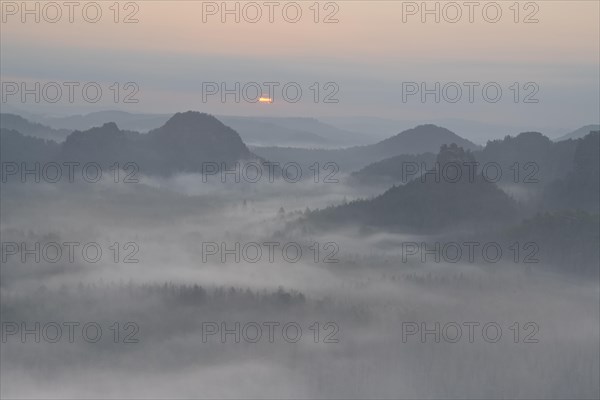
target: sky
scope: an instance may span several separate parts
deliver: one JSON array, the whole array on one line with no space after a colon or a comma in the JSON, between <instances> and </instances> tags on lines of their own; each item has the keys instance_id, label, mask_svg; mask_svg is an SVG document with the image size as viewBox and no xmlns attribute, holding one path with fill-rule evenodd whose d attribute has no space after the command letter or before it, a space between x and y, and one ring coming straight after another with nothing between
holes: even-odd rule
<instances>
[{"instance_id":1,"label":"sky","mask_svg":"<svg viewBox=\"0 0 600 400\"><path fill-rule=\"evenodd\" d=\"M119 1L80 2L71 10L62 2L26 2L27 14L21 2L2 1L1 54L2 105L45 114L72 114L116 108L133 112L173 112L191 109L224 115L325 116L368 116L397 119L426 120L451 117L491 123L576 127L600 120L600 1L535 1L425 2L379 1L215 2L209 1ZM23 83L41 95L38 103L34 95L20 96ZM78 82L71 104L65 82ZM272 103L253 102L260 95L274 98ZM85 102L83 85L93 92ZM222 89L233 92L222 98ZM97 86L103 92L94 98ZM432 92L422 98L423 89ZM60 96L55 84L62 87Z\"/></svg>"}]
</instances>

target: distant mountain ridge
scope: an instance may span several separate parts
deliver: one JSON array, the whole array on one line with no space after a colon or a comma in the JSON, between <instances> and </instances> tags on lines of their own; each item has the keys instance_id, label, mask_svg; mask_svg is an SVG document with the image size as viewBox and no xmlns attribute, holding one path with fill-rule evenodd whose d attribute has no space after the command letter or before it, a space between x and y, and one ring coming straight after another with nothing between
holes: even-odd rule
<instances>
[{"instance_id":1,"label":"distant mountain ridge","mask_svg":"<svg viewBox=\"0 0 600 400\"><path fill-rule=\"evenodd\" d=\"M425 124L404 131L394 136L372 145L372 148L376 149L382 153L389 153L390 155L405 154L418 154L435 151L445 144L448 145L453 143L467 150L475 150L481 148L470 141L463 138L448 129L431 124ZM436 150L432 147L437 146Z\"/></svg>"},{"instance_id":2,"label":"distant mountain ridge","mask_svg":"<svg viewBox=\"0 0 600 400\"><path fill-rule=\"evenodd\" d=\"M130 162L138 164L140 172L160 175L181 172L202 172L203 163L214 162L219 166L239 161L260 159L250 152L237 133L214 117L203 113L189 111L175 114L161 127L146 134L122 130L113 122L106 123L99 127L95 127L85 131L74 131L61 145L51 141L35 141L14 131L2 130L3 161L13 161L19 154L22 158L27 156L27 147L35 143L39 156L46 160L51 159L84 162L95 162L107 167L117 162L123 163ZM47 154L43 157L40 153L45 149Z\"/></svg>"},{"instance_id":3,"label":"distant mountain ridge","mask_svg":"<svg viewBox=\"0 0 600 400\"><path fill-rule=\"evenodd\" d=\"M394 156L427 153L425 152L437 153L442 145L449 145L453 143L470 150L476 150L480 147L445 128L430 124L418 126L400 133L377 143L371 145L348 147L350 148L329 150L323 149L305 149L273 147L254 147L253 151L257 154L272 161L285 162L293 161L308 164L316 162L335 162L343 170L349 171L358 169L377 161Z\"/></svg>"},{"instance_id":4,"label":"distant mountain ridge","mask_svg":"<svg viewBox=\"0 0 600 400\"><path fill-rule=\"evenodd\" d=\"M31 136L58 141L63 141L71 132L71 130L65 129L55 129L38 123L32 122L16 114L4 113L0 113L0 128L4 129L17 131L27 136Z\"/></svg>"},{"instance_id":5,"label":"distant mountain ridge","mask_svg":"<svg viewBox=\"0 0 600 400\"><path fill-rule=\"evenodd\" d=\"M570 139L576 139L584 137L591 132L600 130L600 125L598 124L591 124L582 127L576 130L559 137L554 140L557 141L562 141Z\"/></svg>"},{"instance_id":6,"label":"distant mountain ridge","mask_svg":"<svg viewBox=\"0 0 600 400\"><path fill-rule=\"evenodd\" d=\"M373 143L372 139L367 135L338 128L323 122L317 118L297 117L259 117L217 116L221 121L237 130L246 143L257 145L281 145L308 148L312 147L333 148L340 148Z\"/></svg>"},{"instance_id":7,"label":"distant mountain ridge","mask_svg":"<svg viewBox=\"0 0 600 400\"><path fill-rule=\"evenodd\" d=\"M292 161L311 166L315 162L335 162L344 170L356 169L385 158L403 154L419 154L423 152L436 152L442 144L454 143L468 149L477 149L476 145L447 129L430 124L417 126L374 144L330 149L326 147L336 147L336 143L358 140L355 133L343 131L310 118L236 117L222 117L219 128L225 132L228 123L233 125L240 140L245 138L236 131L245 130L246 136L267 142L289 142L303 145L318 142L319 149L278 147L274 148L254 147L256 153L263 158L284 163ZM98 134L96 129L103 126L109 136L115 129L129 132L125 135L112 135L113 140L122 141L121 146L129 147L132 140L139 149L127 149L126 154L135 154L142 159L144 150L153 154L152 158L158 163L160 158L150 144L161 147L163 152L170 152L173 159L183 168L194 163L191 155L185 156L186 162L175 156L175 150L171 150L176 141L161 141L159 131L176 129L192 143L179 143L177 150L182 155L188 154L190 147L201 153L204 148L203 144L193 141L196 136L185 136L185 126L175 126L172 118L183 113L178 113L170 118L156 114L131 114L123 112L108 111L55 119L53 121L68 121L69 126L79 126L101 121L92 128L76 129L65 151L74 145L73 139L83 140L80 133L90 131L91 135ZM113 121L114 125L104 125L113 118L128 121L129 125L138 126L140 122L154 124L164 119L163 126L151 130L145 135L129 128L123 129L119 122ZM249 150L240 146L247 146L238 140L227 142L224 135L223 144L230 147L230 151L246 158ZM213 123L205 120L196 122L204 130ZM23 123L19 128L28 124L38 126L20 117L14 116ZM30 134L27 129L16 129L8 127L26 135ZM206 158L217 153L209 152L199 158ZM213 140L206 136L203 141L208 144ZM317 130L328 138L311 133ZM282 125L291 123L294 128L290 129ZM113 148L116 154L122 153L121 149ZM99 155L88 148L90 154ZM71 152L70 157L77 157L75 153ZM196 119L200 119L201 113L197 113ZM67 136L68 131L64 131L63 136ZM110 147L106 143L101 146ZM195 123L190 119L189 124ZM282 139L279 135L287 136Z\"/></svg>"},{"instance_id":8,"label":"distant mountain ridge","mask_svg":"<svg viewBox=\"0 0 600 400\"><path fill-rule=\"evenodd\" d=\"M251 145L270 145L276 143L280 145L285 145L297 147L331 147L335 146L333 141L311 131L305 130L301 130L293 126L287 126L282 122L267 119L251 117L243 117L219 116L218 118L224 123L239 132L245 142Z\"/></svg>"},{"instance_id":9,"label":"distant mountain ridge","mask_svg":"<svg viewBox=\"0 0 600 400\"><path fill-rule=\"evenodd\" d=\"M245 142L254 145L275 145L284 146L337 148L355 145L372 143L370 136L334 127L315 118L295 117L273 117L216 115L220 121L236 130ZM67 134L72 131L77 130L84 131L94 127L100 126L109 121L115 122L121 129L145 132L156 129L165 124L172 114L155 114L133 113L121 111L99 111L81 115L76 115L61 117L53 117L38 115L27 115L26 119L60 130L66 130ZM15 127L6 127L13 130Z\"/></svg>"},{"instance_id":10,"label":"distant mountain ridge","mask_svg":"<svg viewBox=\"0 0 600 400\"><path fill-rule=\"evenodd\" d=\"M63 116L59 117L39 115L26 115L27 119L58 129L67 129L72 131L77 130L84 131L94 127L100 126L109 121L114 122L123 129L144 132L154 129L163 125L173 114L157 114L131 113L123 111L111 110L106 111L98 111L80 115Z\"/></svg>"},{"instance_id":11,"label":"distant mountain ridge","mask_svg":"<svg viewBox=\"0 0 600 400\"><path fill-rule=\"evenodd\" d=\"M542 184L564 177L573 166L573 159L577 145L575 140L555 142L538 132L524 132L514 136L507 136L503 139L488 141L485 147L473 152L478 163L483 166L488 164L497 166L503 171L498 181L509 183L531 183L535 180ZM419 164L424 163L428 166L432 164L432 154L424 153L410 158L405 155L396 156L375 162L353 173L353 176L363 182L374 181L387 181L393 183L405 183L407 177L403 168L407 168L405 164L411 162Z\"/></svg>"}]
</instances>

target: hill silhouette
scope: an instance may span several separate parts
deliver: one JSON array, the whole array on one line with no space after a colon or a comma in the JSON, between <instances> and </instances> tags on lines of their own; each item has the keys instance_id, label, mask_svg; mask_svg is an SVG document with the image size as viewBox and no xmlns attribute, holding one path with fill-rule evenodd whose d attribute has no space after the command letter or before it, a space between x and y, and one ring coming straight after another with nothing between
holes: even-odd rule
<instances>
[{"instance_id":1,"label":"hill silhouette","mask_svg":"<svg viewBox=\"0 0 600 400\"><path fill-rule=\"evenodd\" d=\"M382 154L396 155L401 154L419 154L429 152L435 152L444 144L448 145L453 143L467 150L475 150L480 147L468 140L461 137L448 129L431 124L421 125L414 128L406 130L396 135L372 145L366 147L370 150L378 152Z\"/></svg>"},{"instance_id":2,"label":"hill silhouette","mask_svg":"<svg viewBox=\"0 0 600 400\"><path fill-rule=\"evenodd\" d=\"M85 131L76 131L70 134L63 143L48 142L23 135L15 131L3 130L3 153L16 161L29 160L95 162L107 168L116 162L123 163L132 162L138 165L142 173L167 175L178 172L202 172L203 163L212 162L220 166L223 162L226 167L234 162L259 158L251 153L236 132L222 123L211 115L190 111L175 114L161 127L146 134L122 130L113 122L106 123L99 127L95 127ZM36 157L28 155L29 147Z\"/></svg>"},{"instance_id":3,"label":"hill silhouette","mask_svg":"<svg viewBox=\"0 0 600 400\"><path fill-rule=\"evenodd\" d=\"M310 213L305 220L309 225L325 228L335 228L350 224L369 227L385 228L390 230L431 232L451 228L456 229L460 227L464 228L482 225L500 225L514 221L517 217L517 205L511 198L494 184L488 182L474 172L470 174L465 168L457 180L444 179L442 175L432 170L420 178L413 180L402 186L395 186L379 196L369 200L359 200L344 205L328 208ZM472 153L454 145L442 147L436 158L436 165L439 166L438 172L448 163L471 163L475 160Z\"/></svg>"},{"instance_id":4,"label":"hill silhouette","mask_svg":"<svg viewBox=\"0 0 600 400\"><path fill-rule=\"evenodd\" d=\"M481 169L488 164L496 164L502 173L497 182L501 183L537 183L537 189L557 179L564 178L573 167L573 160L578 140L568 140L560 142L553 142L547 137L537 132L525 132L515 136L507 136L503 139L488 141L484 149L472 151ZM408 162L425 163L428 167L433 163L432 154L426 153L410 157L402 155L389 158L373 163L362 169L352 174L362 182L377 181L382 180L397 183L406 183L406 174L403 170ZM420 168L419 173L426 169ZM494 176L495 172L489 174Z\"/></svg>"}]
</instances>

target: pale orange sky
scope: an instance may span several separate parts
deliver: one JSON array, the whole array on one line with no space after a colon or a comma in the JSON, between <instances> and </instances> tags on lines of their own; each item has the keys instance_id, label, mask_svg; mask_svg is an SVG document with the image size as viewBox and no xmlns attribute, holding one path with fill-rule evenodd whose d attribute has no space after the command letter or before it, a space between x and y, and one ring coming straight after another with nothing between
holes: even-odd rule
<instances>
[{"instance_id":1,"label":"pale orange sky","mask_svg":"<svg viewBox=\"0 0 600 400\"><path fill-rule=\"evenodd\" d=\"M297 24L288 23L282 18L281 7L289 2L278 2L274 24L267 21L267 7L262 6L263 18L255 24L244 21L236 24L231 16L222 24L219 14L207 17L207 22L202 21L203 1L138 1L137 24L114 23L111 0L99 2L104 13L99 23L87 23L76 10L74 23L69 23L65 14L59 23L22 23L17 15L4 15L7 19L0 27L2 79L47 80L85 79L106 82L137 81L146 97L136 107L137 111L200 109L223 114L252 114L257 107L246 104L198 104L200 81L285 81L326 82L334 80L340 83L340 104L330 105L301 103L268 105L269 110L292 115L376 115L390 117L441 115L469 118L534 119L544 122L569 118L587 123L598 122L600 101L600 1L520 1L520 23L513 22L513 1L498 1L503 13L499 23L486 23L482 14L483 0L475 10L473 23L468 22L467 8L462 6L463 16L459 23L434 22L431 16L422 24L419 13L402 22L403 6L411 2L391 1L336 1L338 24L314 23L313 1L298 2L304 14ZM414 109L398 102L399 85L404 81L471 81L538 82L542 101L538 106L473 104L437 106L416 104ZM522 21L536 6L538 23L527 24ZM323 0L320 5L320 19L334 9ZM121 19L132 9L120 10ZM116 108L109 104L96 104L108 108Z\"/></svg>"},{"instance_id":2,"label":"pale orange sky","mask_svg":"<svg viewBox=\"0 0 600 400\"><path fill-rule=\"evenodd\" d=\"M412 56L449 59L457 58L499 60L504 62L555 61L557 57L567 58L571 61L589 63L598 61L600 1L538 1L539 9L535 16L540 23L513 23L513 11L509 9L513 2L500 2L503 12L500 22L493 24L486 22L475 8L475 23L468 23L465 6L462 19L454 24L442 21L438 25L428 16L430 22L421 23L418 16L408 16L407 23L402 23L403 2L379 1L336 1L339 8L335 16L340 22L331 24L313 22L313 12L309 8L313 2L299 2L303 11L301 20L294 24L285 22L276 7L274 24L267 22L267 8L263 6L263 18L255 24L245 22L235 23L232 16L228 16L228 22L221 24L220 15L207 16L207 23L202 23L203 1L138 1L139 9L135 16L140 22L135 24L113 23L110 7L113 2L101 2L104 14L100 22L95 24L86 23L76 11L74 24L67 23L65 14L59 23L20 23L18 16L7 16L7 22L2 24L2 42L45 44L49 46L122 49L133 49L142 51L205 54L229 54L255 56L330 57L353 59L359 54L362 60ZM534 9L521 10L521 19ZM121 10L122 18L134 9ZM321 17L334 10L330 9L321 11ZM247 2L239 2L241 7Z\"/></svg>"}]
</instances>

